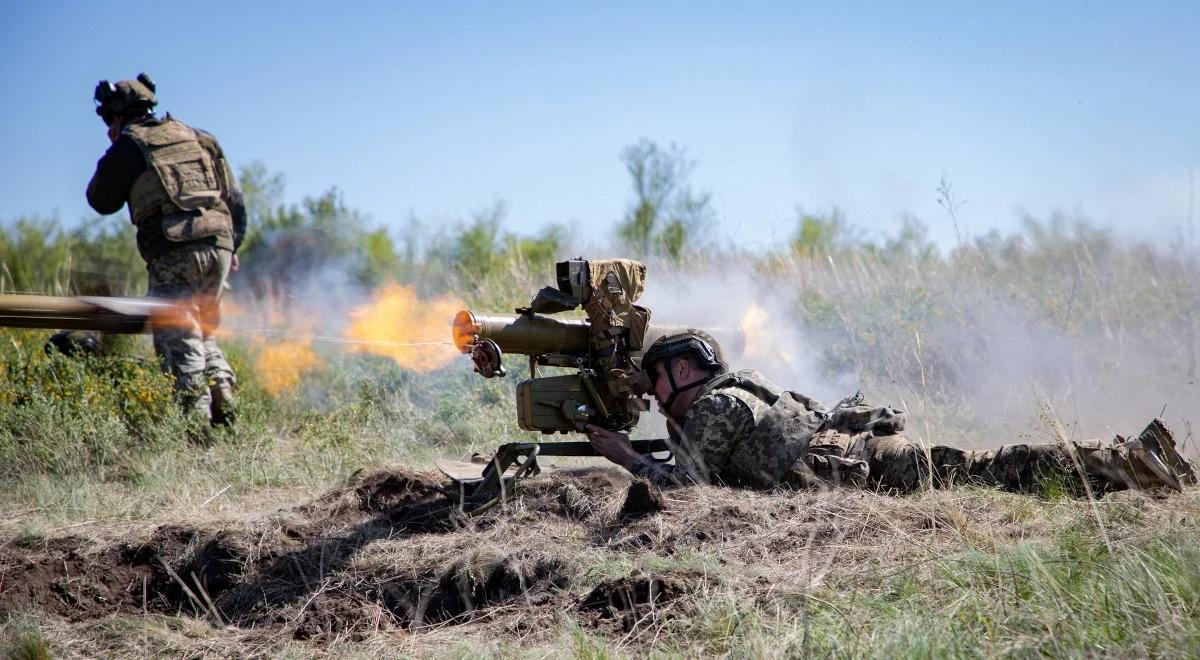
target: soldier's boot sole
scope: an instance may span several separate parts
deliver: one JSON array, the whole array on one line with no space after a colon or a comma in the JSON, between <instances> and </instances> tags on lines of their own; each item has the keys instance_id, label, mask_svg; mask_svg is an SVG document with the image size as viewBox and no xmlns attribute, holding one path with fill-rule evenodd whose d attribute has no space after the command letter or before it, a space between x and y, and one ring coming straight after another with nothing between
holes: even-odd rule
<instances>
[{"instance_id":1,"label":"soldier's boot sole","mask_svg":"<svg viewBox=\"0 0 1200 660\"><path fill-rule=\"evenodd\" d=\"M1182 484L1168 465L1156 454L1148 450L1135 439L1127 445L1124 452L1133 486L1140 489L1168 488L1177 491L1182 491Z\"/></svg>"},{"instance_id":2,"label":"soldier's boot sole","mask_svg":"<svg viewBox=\"0 0 1200 660\"><path fill-rule=\"evenodd\" d=\"M1169 468L1171 472L1181 484L1194 485L1198 482L1195 469L1191 462L1179 452L1172 433L1161 419L1156 418L1139 434L1138 439L1145 450L1154 455Z\"/></svg>"}]
</instances>

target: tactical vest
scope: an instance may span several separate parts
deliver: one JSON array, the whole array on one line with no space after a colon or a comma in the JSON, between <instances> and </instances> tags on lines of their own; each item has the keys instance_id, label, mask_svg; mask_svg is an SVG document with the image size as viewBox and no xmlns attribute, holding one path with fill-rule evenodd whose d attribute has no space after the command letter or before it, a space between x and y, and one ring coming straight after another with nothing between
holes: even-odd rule
<instances>
[{"instance_id":1,"label":"tactical vest","mask_svg":"<svg viewBox=\"0 0 1200 660\"><path fill-rule=\"evenodd\" d=\"M752 432L737 443L725 465L721 466L716 476L726 485L764 489L779 485L787 472L806 452L810 439L825 424L826 412L820 404L798 393L781 390L755 371L740 371L719 375L707 389L709 393L727 394L746 401L755 412L756 424Z\"/></svg>"},{"instance_id":2,"label":"tactical vest","mask_svg":"<svg viewBox=\"0 0 1200 660\"><path fill-rule=\"evenodd\" d=\"M135 181L130 191L129 206L132 223L139 226L147 222L159 222L164 236L170 241L183 242L222 234L233 236L232 216L223 198L221 179L217 168L222 167L200 143L193 129L168 116L158 124L132 124L124 129L138 146L146 159L147 169Z\"/></svg>"},{"instance_id":3,"label":"tactical vest","mask_svg":"<svg viewBox=\"0 0 1200 660\"><path fill-rule=\"evenodd\" d=\"M753 370L719 375L707 389L707 393L729 394L743 400L755 411L756 425L752 432L739 442L717 476L727 485L763 489L779 486L808 487L833 484L862 485L868 475L867 464L851 452L846 452L847 442L829 442L829 436L840 436L839 440L862 441L870 437L901 433L905 424L905 414L886 406L878 407L863 405L859 396L844 401L830 410L817 401L800 393L782 390ZM820 435L820 448L813 446L814 437Z\"/></svg>"}]
</instances>

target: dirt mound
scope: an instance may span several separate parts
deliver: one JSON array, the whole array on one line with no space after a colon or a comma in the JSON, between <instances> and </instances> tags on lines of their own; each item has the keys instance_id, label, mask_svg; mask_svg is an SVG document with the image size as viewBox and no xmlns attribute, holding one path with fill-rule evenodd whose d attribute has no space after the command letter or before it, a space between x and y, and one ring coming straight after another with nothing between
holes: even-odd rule
<instances>
[{"instance_id":1,"label":"dirt mound","mask_svg":"<svg viewBox=\"0 0 1200 660\"><path fill-rule=\"evenodd\" d=\"M630 482L629 477L608 469L557 470L543 478L531 481L523 485L514 502L524 510L553 515L581 522L598 521L608 516Z\"/></svg>"},{"instance_id":2,"label":"dirt mound","mask_svg":"<svg viewBox=\"0 0 1200 660\"><path fill-rule=\"evenodd\" d=\"M665 499L661 491L643 480L637 480L630 484L626 492L624 500L620 510L620 515L627 518L639 517L662 511L665 507Z\"/></svg>"},{"instance_id":3,"label":"dirt mound","mask_svg":"<svg viewBox=\"0 0 1200 660\"><path fill-rule=\"evenodd\" d=\"M455 528L456 512L434 481L413 473L382 472L370 474L280 516L281 524L212 530L173 525L159 527L148 540L94 548L90 540L71 536L0 547L0 617L15 611L42 610L75 621L97 618L116 613L186 613L228 623L257 622L260 609L279 605L308 592L309 574L316 576L343 565L362 546L378 538L448 531ZM329 535L330 530L344 530L341 535Z\"/></svg>"},{"instance_id":4,"label":"dirt mound","mask_svg":"<svg viewBox=\"0 0 1200 660\"><path fill-rule=\"evenodd\" d=\"M148 543L134 545L122 544L96 549L89 540L72 536L58 538L38 544L27 544L18 551L6 548L0 556L0 616L19 610L43 610L73 621L100 617L117 612L158 612L179 610L178 600L168 587L170 577L164 567L184 554L194 535L192 530L166 525L157 531Z\"/></svg>"},{"instance_id":5,"label":"dirt mound","mask_svg":"<svg viewBox=\"0 0 1200 660\"><path fill-rule=\"evenodd\" d=\"M329 525L339 523L351 523L373 514L385 514L394 522L414 531L435 531L448 529L453 526L446 499L446 485L438 474L404 470L383 470L356 474L346 486L330 490L311 503L294 509L309 525Z\"/></svg>"},{"instance_id":6,"label":"dirt mound","mask_svg":"<svg viewBox=\"0 0 1200 660\"><path fill-rule=\"evenodd\" d=\"M526 482L502 504L482 517L470 518L459 512L457 493L428 473L395 470L364 473L306 503L254 519L214 527L162 526L135 541L94 546L88 539L70 536L0 545L0 617L31 609L77 623L111 616L180 615L253 635L261 634L329 644L395 630L431 634L450 626L479 631L491 626L532 638L548 633L567 611L585 625L637 635L665 624L663 612L688 611L697 600L689 596L714 584L755 597L764 592L801 592L847 563L880 567L922 559L912 555L913 539L970 537L976 529L995 529L1007 524L985 498L973 503L938 493L915 498L891 498L863 492L759 493L700 487L663 492L612 470L559 471Z\"/></svg>"},{"instance_id":7,"label":"dirt mound","mask_svg":"<svg viewBox=\"0 0 1200 660\"><path fill-rule=\"evenodd\" d=\"M632 575L602 582L581 599L577 607L580 612L593 614L600 619L607 619L619 622L622 628L627 631L654 618L662 607L693 590L693 585L703 578L695 574L680 573L672 574Z\"/></svg>"},{"instance_id":8,"label":"dirt mound","mask_svg":"<svg viewBox=\"0 0 1200 660\"><path fill-rule=\"evenodd\" d=\"M382 593L383 602L401 624L411 627L439 623L468 616L486 607L517 601L527 606L545 602L549 596L565 587L569 581L569 568L556 559L545 559L522 556L506 556L481 566L465 561L457 562L439 576L431 576L427 580L402 583L386 590Z\"/></svg>"},{"instance_id":9,"label":"dirt mound","mask_svg":"<svg viewBox=\"0 0 1200 660\"><path fill-rule=\"evenodd\" d=\"M555 602L569 585L576 568L556 558L536 556L526 552L492 556L483 562L477 557L461 557L439 571L431 570L408 576L404 566L377 573L358 573L356 581L337 580L294 613L294 637L301 639L355 639L367 633L390 628L413 630L466 623L497 608L535 608Z\"/></svg>"},{"instance_id":10,"label":"dirt mound","mask_svg":"<svg viewBox=\"0 0 1200 660\"><path fill-rule=\"evenodd\" d=\"M338 638L367 629L392 628L412 629L468 621L489 608L510 605L534 607L563 594L580 567L536 544L531 549L478 553L476 540L446 541L439 562L413 573L410 561L388 571L353 564L368 547L403 548L431 537L459 534L469 536L495 527L505 516L467 520L442 485L422 473L402 471L367 473L306 503L262 520L218 529L161 526L145 541L92 548L87 538L65 537L0 548L0 616L33 609L77 622L117 614L183 614L238 628L289 628L297 638ZM532 484L510 502L510 506L570 520L601 518L611 513L625 483L605 474L584 473Z\"/></svg>"}]
</instances>

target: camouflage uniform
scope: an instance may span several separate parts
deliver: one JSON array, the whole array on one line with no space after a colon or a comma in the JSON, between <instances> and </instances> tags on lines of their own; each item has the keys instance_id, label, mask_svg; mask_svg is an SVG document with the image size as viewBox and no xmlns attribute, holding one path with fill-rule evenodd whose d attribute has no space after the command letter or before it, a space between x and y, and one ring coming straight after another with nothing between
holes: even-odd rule
<instances>
[{"instance_id":1,"label":"camouflage uniform","mask_svg":"<svg viewBox=\"0 0 1200 660\"><path fill-rule=\"evenodd\" d=\"M1157 486L1178 487L1196 481L1191 466L1175 452L1169 431L1157 419L1136 439L1117 438L1113 443L1074 443L1075 460L1060 445L1010 445L987 451L969 451L933 446L928 457L918 444L903 436L904 414L890 408L863 406L860 396L844 401L831 410L802 395L782 390L755 371L720 374L701 388L680 425L671 424L671 440L676 460L674 465L658 463L646 455L636 460L630 471L663 487L704 482L754 488L852 486L910 493L927 480L931 466L936 486L969 480L1017 491L1031 490L1047 475L1075 482L1081 471L1098 491ZM1146 454L1152 446L1169 464L1165 474Z\"/></svg>"},{"instance_id":2,"label":"camouflage uniform","mask_svg":"<svg viewBox=\"0 0 1200 660\"><path fill-rule=\"evenodd\" d=\"M199 245L171 251L148 264L149 296L180 301L189 306L189 313L179 320L154 329L154 345L166 371L174 376L176 393L182 408L211 418L212 397L211 388L236 384L236 377L213 335L220 322L220 299L231 264L232 253L209 246Z\"/></svg>"},{"instance_id":3,"label":"camouflage uniform","mask_svg":"<svg viewBox=\"0 0 1200 660\"><path fill-rule=\"evenodd\" d=\"M98 213L114 213L127 203L131 220L137 228L138 250L147 263L150 296L176 300L189 306L184 318L154 327L154 345L166 372L173 374L177 397L184 410L220 422L229 412L236 377L212 335L220 321L220 301L233 256L245 235L246 215L241 193L216 138L167 116L163 119L149 115L128 124L100 161L86 192L89 202Z\"/></svg>"}]
</instances>

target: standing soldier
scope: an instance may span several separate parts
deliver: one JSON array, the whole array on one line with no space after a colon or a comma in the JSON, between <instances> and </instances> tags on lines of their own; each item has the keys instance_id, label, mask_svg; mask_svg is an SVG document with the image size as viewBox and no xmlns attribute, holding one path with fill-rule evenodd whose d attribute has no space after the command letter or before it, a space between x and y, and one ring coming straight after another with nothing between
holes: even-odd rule
<instances>
[{"instance_id":1,"label":"standing soldier","mask_svg":"<svg viewBox=\"0 0 1200 660\"><path fill-rule=\"evenodd\" d=\"M107 126L111 146L99 161L87 189L88 204L100 214L112 214L128 203L130 219L137 228L138 249L148 268L149 296L176 300L187 305L187 313L175 323L154 329L154 345L165 371L174 377L176 397L184 411L219 425L232 423L235 375L212 335L220 321L220 300L227 276L239 266L236 253L245 234L246 214L241 192L216 139L167 115L161 119L154 115L156 85L142 72L135 80L101 81L95 88L96 112Z\"/></svg>"}]
</instances>

